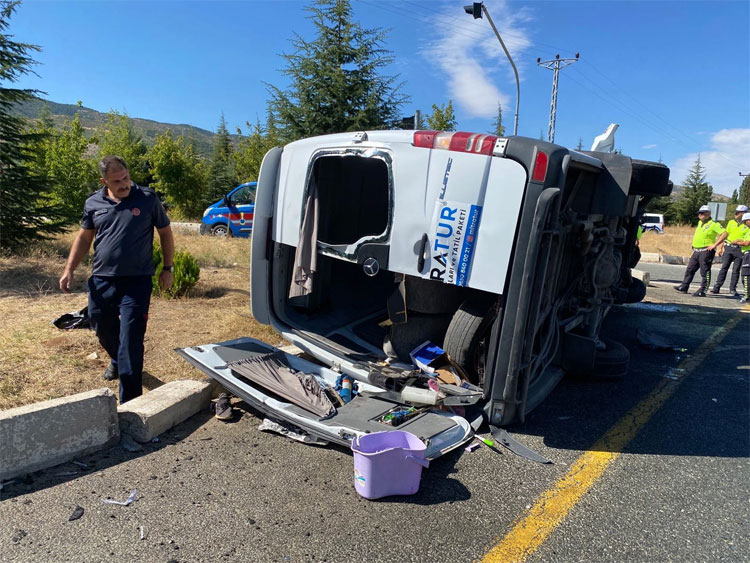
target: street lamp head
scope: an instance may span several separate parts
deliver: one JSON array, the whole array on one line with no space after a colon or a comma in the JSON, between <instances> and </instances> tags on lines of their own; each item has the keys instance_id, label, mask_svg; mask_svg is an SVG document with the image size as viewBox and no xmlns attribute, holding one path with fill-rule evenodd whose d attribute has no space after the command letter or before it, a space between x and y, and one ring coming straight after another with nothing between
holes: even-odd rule
<instances>
[{"instance_id":1,"label":"street lamp head","mask_svg":"<svg viewBox=\"0 0 750 563\"><path fill-rule=\"evenodd\" d=\"M463 7L466 13L472 15L474 19L478 19L482 18L482 2L475 2L471 5L467 5Z\"/></svg>"},{"instance_id":2,"label":"street lamp head","mask_svg":"<svg viewBox=\"0 0 750 563\"><path fill-rule=\"evenodd\" d=\"M537 59L537 60L538 65L541 61L541 59L539 56Z\"/></svg>"}]
</instances>

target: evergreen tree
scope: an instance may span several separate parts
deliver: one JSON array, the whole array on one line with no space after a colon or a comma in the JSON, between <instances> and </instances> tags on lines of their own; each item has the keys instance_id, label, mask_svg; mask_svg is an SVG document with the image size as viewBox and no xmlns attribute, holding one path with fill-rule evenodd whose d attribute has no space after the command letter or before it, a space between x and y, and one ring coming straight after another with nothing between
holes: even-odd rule
<instances>
[{"instance_id":1,"label":"evergreen tree","mask_svg":"<svg viewBox=\"0 0 750 563\"><path fill-rule=\"evenodd\" d=\"M224 115L222 112L220 121L214 141L209 173L208 191L207 198L203 203L212 203L222 197L240 183L235 172L233 154L233 149L230 136L226 124Z\"/></svg>"},{"instance_id":2,"label":"evergreen tree","mask_svg":"<svg viewBox=\"0 0 750 563\"><path fill-rule=\"evenodd\" d=\"M701 164L699 155L689 173L683 184L683 191L681 197L675 203L675 211L677 220L682 223L692 223L696 220L699 207L708 203L713 195L713 188L705 180L705 169Z\"/></svg>"},{"instance_id":3,"label":"evergreen tree","mask_svg":"<svg viewBox=\"0 0 750 563\"><path fill-rule=\"evenodd\" d=\"M278 132L272 115L269 113L265 127L261 126L259 119L252 128L248 137L242 137L242 131L238 127L237 132L240 139L237 149L234 154L235 168L238 177L241 182L245 182L257 180L263 158L268 151L281 143ZM247 126L251 127L248 121Z\"/></svg>"},{"instance_id":4,"label":"evergreen tree","mask_svg":"<svg viewBox=\"0 0 750 563\"><path fill-rule=\"evenodd\" d=\"M497 115L493 123L493 134L499 137L505 137L505 128L502 123L502 107L500 103L498 103L498 108Z\"/></svg>"},{"instance_id":5,"label":"evergreen tree","mask_svg":"<svg viewBox=\"0 0 750 563\"><path fill-rule=\"evenodd\" d=\"M429 128L436 131L455 131L457 128L457 124L452 104L452 100L449 100L448 104L438 106L434 103L432 106L433 113L429 115L426 118Z\"/></svg>"},{"instance_id":6,"label":"evergreen tree","mask_svg":"<svg viewBox=\"0 0 750 563\"><path fill-rule=\"evenodd\" d=\"M732 199L735 206L741 204L750 207L750 176L745 176L738 190L734 190Z\"/></svg>"},{"instance_id":7,"label":"evergreen tree","mask_svg":"<svg viewBox=\"0 0 750 563\"><path fill-rule=\"evenodd\" d=\"M46 175L51 187L51 199L70 223L80 219L85 201L94 190L101 187L96 162L91 158L86 157L89 144L84 135L84 130L80 122L79 114L77 112L70 124L65 125L61 133L50 138L46 151L45 162Z\"/></svg>"},{"instance_id":8,"label":"evergreen tree","mask_svg":"<svg viewBox=\"0 0 750 563\"><path fill-rule=\"evenodd\" d=\"M128 116L113 110L107 113L106 123L97 129L97 138L99 147L98 158L100 159L108 155L116 155L122 157L128 165L131 178L134 182L140 185L149 185L148 166L146 156L147 148L140 134L136 132Z\"/></svg>"},{"instance_id":9,"label":"evergreen tree","mask_svg":"<svg viewBox=\"0 0 750 563\"><path fill-rule=\"evenodd\" d=\"M173 206L176 212L175 217L190 219L199 218L205 206L208 172L207 165L196 152L194 145L188 142L181 136L173 138L170 129L156 137L154 145L150 147L147 156L150 166L150 173L156 181L149 186L163 193L167 204Z\"/></svg>"},{"instance_id":10,"label":"evergreen tree","mask_svg":"<svg viewBox=\"0 0 750 563\"><path fill-rule=\"evenodd\" d=\"M43 135L26 130L24 120L13 115L14 107L38 94L38 90L11 88L12 84L25 74L29 73L35 63L31 53L40 49L36 46L14 41L13 36L7 33L10 26L10 18L18 5L17 1L0 0L0 247L12 251L18 251L31 242L61 231L62 223L59 212L48 200L44 178L34 171L34 164L38 159L32 149L42 141Z\"/></svg>"},{"instance_id":11,"label":"evergreen tree","mask_svg":"<svg viewBox=\"0 0 750 563\"><path fill-rule=\"evenodd\" d=\"M365 29L352 20L350 0L316 0L307 10L316 29L316 37L309 42L296 34L291 42L294 48L291 54L282 54L288 67L282 72L292 80L289 89L284 91L273 85L267 85L271 100L269 104L284 139L289 140L321 134L350 131L392 128L399 119L399 109L406 99L399 92L400 85L394 85L396 77L383 76L379 72L395 59L383 46L386 33L380 29Z\"/></svg>"}]
</instances>

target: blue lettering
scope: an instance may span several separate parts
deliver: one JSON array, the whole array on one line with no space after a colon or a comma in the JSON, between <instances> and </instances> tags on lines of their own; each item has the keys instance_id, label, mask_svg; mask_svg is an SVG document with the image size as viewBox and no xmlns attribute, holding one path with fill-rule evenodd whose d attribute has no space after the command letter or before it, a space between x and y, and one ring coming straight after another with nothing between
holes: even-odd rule
<instances>
[{"instance_id":1,"label":"blue lettering","mask_svg":"<svg viewBox=\"0 0 750 563\"><path fill-rule=\"evenodd\" d=\"M440 219L455 221L455 217L452 217L457 213L458 209L457 208L453 209L448 207L442 207L440 214Z\"/></svg>"},{"instance_id":2,"label":"blue lettering","mask_svg":"<svg viewBox=\"0 0 750 563\"><path fill-rule=\"evenodd\" d=\"M445 238L450 237L453 233L453 229L451 225L444 223L439 223L437 228L436 235ZM444 234L441 233L440 230L441 227L447 230L448 231Z\"/></svg>"}]
</instances>

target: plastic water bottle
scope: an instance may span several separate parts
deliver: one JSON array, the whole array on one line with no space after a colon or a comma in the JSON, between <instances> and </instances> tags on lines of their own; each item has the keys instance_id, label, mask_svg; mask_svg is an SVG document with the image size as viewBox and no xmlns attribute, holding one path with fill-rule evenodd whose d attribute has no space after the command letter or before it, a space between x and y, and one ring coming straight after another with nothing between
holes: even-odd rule
<instances>
[{"instance_id":1,"label":"plastic water bottle","mask_svg":"<svg viewBox=\"0 0 750 563\"><path fill-rule=\"evenodd\" d=\"M351 401L352 397L352 380L347 376L343 376L341 382L341 388L340 395L342 400L345 404Z\"/></svg>"}]
</instances>

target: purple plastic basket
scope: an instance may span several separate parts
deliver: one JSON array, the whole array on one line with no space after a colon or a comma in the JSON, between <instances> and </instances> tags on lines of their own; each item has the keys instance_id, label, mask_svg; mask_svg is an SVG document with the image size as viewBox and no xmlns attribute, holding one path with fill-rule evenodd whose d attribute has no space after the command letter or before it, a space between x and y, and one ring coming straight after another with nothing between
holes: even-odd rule
<instances>
[{"instance_id":1,"label":"purple plastic basket","mask_svg":"<svg viewBox=\"0 0 750 563\"><path fill-rule=\"evenodd\" d=\"M354 456L354 483L356 491L364 498L373 499L394 495L409 495L418 492L423 467L429 467L429 462L424 457L426 446L418 437L408 432L396 430L369 434L354 439L351 446Z\"/></svg>"}]
</instances>

